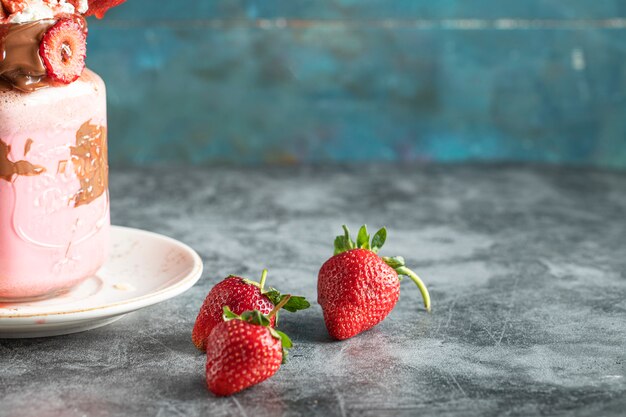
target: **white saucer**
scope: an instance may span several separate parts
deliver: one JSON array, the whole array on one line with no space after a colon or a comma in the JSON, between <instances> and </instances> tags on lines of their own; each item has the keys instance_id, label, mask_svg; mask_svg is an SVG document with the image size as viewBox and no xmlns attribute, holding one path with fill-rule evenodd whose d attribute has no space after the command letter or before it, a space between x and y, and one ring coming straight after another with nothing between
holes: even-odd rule
<instances>
[{"instance_id":1,"label":"white saucer","mask_svg":"<svg viewBox=\"0 0 626 417\"><path fill-rule=\"evenodd\" d=\"M79 332L103 326L122 318L127 313L158 303L176 296L191 288L201 277L203 266L199 255L189 247L173 239L149 232L128 228L113 226L111 236L111 254L108 261L95 276L91 277L70 291L58 297L40 301L12 304L0 303L0 338L28 338L54 336Z\"/></svg>"}]
</instances>

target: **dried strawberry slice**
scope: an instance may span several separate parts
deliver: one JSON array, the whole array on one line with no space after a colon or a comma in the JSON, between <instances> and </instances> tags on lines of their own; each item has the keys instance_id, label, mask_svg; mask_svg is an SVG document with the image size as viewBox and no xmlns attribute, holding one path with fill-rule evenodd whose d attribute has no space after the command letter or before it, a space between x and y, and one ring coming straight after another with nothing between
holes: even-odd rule
<instances>
[{"instance_id":1,"label":"dried strawberry slice","mask_svg":"<svg viewBox=\"0 0 626 417\"><path fill-rule=\"evenodd\" d=\"M75 21L77 25L81 27L81 29L85 34L86 37L88 34L88 27L86 19L80 14L61 14L56 17L58 20L67 19Z\"/></svg>"},{"instance_id":2,"label":"dried strawberry slice","mask_svg":"<svg viewBox=\"0 0 626 417\"><path fill-rule=\"evenodd\" d=\"M89 7L87 12L84 14L87 16L95 15L97 18L102 19L108 10L111 8L118 6L127 0L88 0Z\"/></svg>"},{"instance_id":3,"label":"dried strawberry slice","mask_svg":"<svg viewBox=\"0 0 626 417\"><path fill-rule=\"evenodd\" d=\"M60 20L54 25L44 34L40 47L40 53L46 68L48 77L64 84L68 84L79 78L85 66L86 48L86 35L82 26L75 19L65 18Z\"/></svg>"}]
</instances>

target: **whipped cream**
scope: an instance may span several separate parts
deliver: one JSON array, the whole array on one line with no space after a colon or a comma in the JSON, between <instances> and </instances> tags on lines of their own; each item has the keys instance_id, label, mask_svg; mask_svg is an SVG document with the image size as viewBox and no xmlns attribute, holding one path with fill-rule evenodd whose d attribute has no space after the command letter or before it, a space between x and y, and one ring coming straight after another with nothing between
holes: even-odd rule
<instances>
[{"instance_id":1,"label":"whipped cream","mask_svg":"<svg viewBox=\"0 0 626 417\"><path fill-rule=\"evenodd\" d=\"M29 0L28 5L20 12L12 14L7 20L11 23L25 23L45 19L50 19L58 14L67 13L71 14L76 13L85 13L88 9L88 0L78 0L78 8L75 8L73 4L69 3L65 0Z\"/></svg>"}]
</instances>

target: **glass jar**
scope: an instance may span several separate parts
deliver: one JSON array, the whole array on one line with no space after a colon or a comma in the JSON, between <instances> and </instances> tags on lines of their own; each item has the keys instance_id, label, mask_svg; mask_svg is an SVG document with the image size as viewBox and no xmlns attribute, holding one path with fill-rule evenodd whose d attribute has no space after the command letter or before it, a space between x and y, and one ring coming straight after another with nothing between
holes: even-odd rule
<instances>
[{"instance_id":1,"label":"glass jar","mask_svg":"<svg viewBox=\"0 0 626 417\"><path fill-rule=\"evenodd\" d=\"M53 296L74 286L97 271L106 260L109 242L109 209L107 143L106 96L104 81L96 74L86 68L79 79L67 85L40 85L41 78L28 78L25 85L33 85L32 91L25 91L0 81L0 300L17 301Z\"/></svg>"}]
</instances>

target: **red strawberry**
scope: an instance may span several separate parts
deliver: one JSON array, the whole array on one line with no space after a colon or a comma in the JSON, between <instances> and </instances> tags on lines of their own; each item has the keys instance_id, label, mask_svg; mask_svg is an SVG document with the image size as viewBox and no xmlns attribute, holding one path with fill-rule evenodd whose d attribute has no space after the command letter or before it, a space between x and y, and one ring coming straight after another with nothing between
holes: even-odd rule
<instances>
[{"instance_id":1,"label":"red strawberry","mask_svg":"<svg viewBox=\"0 0 626 417\"><path fill-rule=\"evenodd\" d=\"M98 19L102 19L106 13L109 9L120 5L127 0L88 0L89 7L85 15L88 16L95 15Z\"/></svg>"},{"instance_id":2,"label":"red strawberry","mask_svg":"<svg viewBox=\"0 0 626 417\"><path fill-rule=\"evenodd\" d=\"M2 3L0 1L0 20L2 20L6 18L7 17L7 13L4 10ZM1 40L1 36L0 38Z\"/></svg>"},{"instance_id":3,"label":"red strawberry","mask_svg":"<svg viewBox=\"0 0 626 417\"><path fill-rule=\"evenodd\" d=\"M47 31L44 35L40 45L40 53L46 68L48 77L63 84L67 84L71 83L80 77L85 66L86 48L86 36L84 28L75 18L62 18Z\"/></svg>"},{"instance_id":4,"label":"red strawberry","mask_svg":"<svg viewBox=\"0 0 626 417\"><path fill-rule=\"evenodd\" d=\"M217 396L225 396L233 394L268 379L276 373L286 358L287 350L292 347L291 340L283 333L272 328L270 323L277 311L288 301L288 297L279 303L267 317L257 310L245 312L240 316L231 312L228 307L224 307L224 321L215 327L210 334L208 340L206 370L206 378L207 388Z\"/></svg>"},{"instance_id":5,"label":"red strawberry","mask_svg":"<svg viewBox=\"0 0 626 417\"><path fill-rule=\"evenodd\" d=\"M239 314L249 310L257 310L264 314L269 314L275 306L287 297L274 289L264 290L265 281L267 276L267 270L264 270L259 283L235 276L230 276L213 287L205 299L196 319L192 334L192 340L198 349L204 351L206 347L206 340L212 329L223 321L223 307L228 306L234 313ZM290 297L288 303L283 306L286 310L292 312L308 308L310 304L302 297ZM271 323L273 327L277 318L273 316Z\"/></svg>"},{"instance_id":6,"label":"red strawberry","mask_svg":"<svg viewBox=\"0 0 626 417\"><path fill-rule=\"evenodd\" d=\"M327 329L332 337L339 340L347 339L371 328L385 319L397 303L400 294L399 275L407 276L416 283L424 299L426 310L430 312L430 297L426 286L416 274L406 267L403 257L390 258L377 256L377 252L384 244L387 232L384 227L374 235L370 246L370 238L365 225L360 229L356 244L350 237L348 229L344 225L345 235L337 237L335 241L335 255L321 267L318 277L318 302L322 308Z\"/></svg>"}]
</instances>

